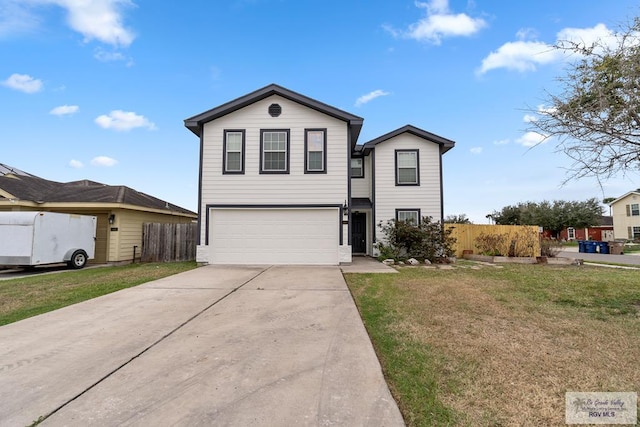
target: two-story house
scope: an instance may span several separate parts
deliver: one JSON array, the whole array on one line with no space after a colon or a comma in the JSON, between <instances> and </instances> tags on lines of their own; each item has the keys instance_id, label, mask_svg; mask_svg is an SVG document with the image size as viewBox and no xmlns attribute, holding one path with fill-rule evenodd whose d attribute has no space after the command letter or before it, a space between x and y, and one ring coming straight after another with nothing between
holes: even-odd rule
<instances>
[{"instance_id":1,"label":"two-story house","mask_svg":"<svg viewBox=\"0 0 640 427\"><path fill-rule=\"evenodd\" d=\"M616 199L610 203L612 212L614 235L615 239L620 240L624 240L628 239L640 241L640 191L631 191Z\"/></svg>"},{"instance_id":2,"label":"two-story house","mask_svg":"<svg viewBox=\"0 0 640 427\"><path fill-rule=\"evenodd\" d=\"M197 246L197 262L213 264L315 264L334 265L351 262L352 253L375 255L374 243L381 237L376 230L377 222L393 219L418 221L425 215L440 221L443 215L442 178L442 155L454 146L454 142L412 126L406 126L363 144L357 144L363 122L362 118L279 86L273 84L185 120L185 126L200 138L199 203L199 240Z\"/></svg>"}]
</instances>

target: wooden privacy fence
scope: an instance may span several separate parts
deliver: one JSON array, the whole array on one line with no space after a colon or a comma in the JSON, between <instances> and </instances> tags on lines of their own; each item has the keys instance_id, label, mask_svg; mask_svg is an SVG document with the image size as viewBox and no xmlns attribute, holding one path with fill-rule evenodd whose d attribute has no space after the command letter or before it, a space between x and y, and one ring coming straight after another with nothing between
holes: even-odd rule
<instances>
[{"instance_id":1,"label":"wooden privacy fence","mask_svg":"<svg viewBox=\"0 0 640 427\"><path fill-rule=\"evenodd\" d=\"M503 242L499 245L498 250L502 256L508 256L514 244L519 256L528 256L532 257L540 255L540 235L538 226L493 225L465 224L446 224L446 226L453 229L451 236L456 238L456 244L454 245L457 257L462 257L464 250L472 250L474 254L481 254L476 244L476 239L482 235L499 235L504 236Z\"/></svg>"},{"instance_id":2,"label":"wooden privacy fence","mask_svg":"<svg viewBox=\"0 0 640 427\"><path fill-rule=\"evenodd\" d=\"M184 261L195 260L196 252L196 242L197 224L193 223L143 223L143 235L141 259L142 262L161 262Z\"/></svg>"}]
</instances>

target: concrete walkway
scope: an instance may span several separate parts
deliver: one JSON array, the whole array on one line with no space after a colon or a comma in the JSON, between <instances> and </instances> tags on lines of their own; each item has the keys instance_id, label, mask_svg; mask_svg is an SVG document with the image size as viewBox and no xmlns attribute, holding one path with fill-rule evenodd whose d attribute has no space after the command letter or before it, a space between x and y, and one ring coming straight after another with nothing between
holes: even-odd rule
<instances>
[{"instance_id":1,"label":"concrete walkway","mask_svg":"<svg viewBox=\"0 0 640 427\"><path fill-rule=\"evenodd\" d=\"M385 382L377 358L338 267L208 267L197 269L0 327L0 425L25 426L42 417L44 426L198 425L235 426L403 426L403 420Z\"/></svg>"},{"instance_id":2,"label":"concrete walkway","mask_svg":"<svg viewBox=\"0 0 640 427\"><path fill-rule=\"evenodd\" d=\"M352 259L352 263L348 265L341 265L340 267L343 273L398 273L397 270L380 262L376 259L368 256L354 256Z\"/></svg>"}]
</instances>

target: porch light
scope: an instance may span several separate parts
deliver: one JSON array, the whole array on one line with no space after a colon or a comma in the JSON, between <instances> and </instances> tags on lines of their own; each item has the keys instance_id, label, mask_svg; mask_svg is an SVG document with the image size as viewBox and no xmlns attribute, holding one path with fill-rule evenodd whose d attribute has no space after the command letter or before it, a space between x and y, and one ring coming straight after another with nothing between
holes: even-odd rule
<instances>
[{"instance_id":1,"label":"porch light","mask_svg":"<svg viewBox=\"0 0 640 427\"><path fill-rule=\"evenodd\" d=\"M114 224L115 220L115 216L114 214L110 214L108 218L109 225L110 224Z\"/></svg>"}]
</instances>

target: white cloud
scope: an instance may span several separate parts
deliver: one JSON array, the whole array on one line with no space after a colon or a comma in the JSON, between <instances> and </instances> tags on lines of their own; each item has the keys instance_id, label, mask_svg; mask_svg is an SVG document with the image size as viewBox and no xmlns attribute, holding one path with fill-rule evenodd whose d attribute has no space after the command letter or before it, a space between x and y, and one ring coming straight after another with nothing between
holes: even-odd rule
<instances>
[{"instance_id":1,"label":"white cloud","mask_svg":"<svg viewBox=\"0 0 640 427\"><path fill-rule=\"evenodd\" d=\"M80 161L73 159L69 161L69 166L75 169L80 169L84 167L83 163Z\"/></svg>"},{"instance_id":2,"label":"white cloud","mask_svg":"<svg viewBox=\"0 0 640 427\"><path fill-rule=\"evenodd\" d=\"M474 154L481 154L483 150L483 148L481 147L474 147L470 149L470 152Z\"/></svg>"},{"instance_id":3,"label":"white cloud","mask_svg":"<svg viewBox=\"0 0 640 427\"><path fill-rule=\"evenodd\" d=\"M112 158L105 156L100 156L93 158L91 161L91 165L101 167L112 167L118 164L118 161Z\"/></svg>"},{"instance_id":4,"label":"white cloud","mask_svg":"<svg viewBox=\"0 0 640 427\"><path fill-rule=\"evenodd\" d=\"M510 143L511 141L508 139L500 139L502 140L497 140L492 143L495 145L506 145Z\"/></svg>"},{"instance_id":5,"label":"white cloud","mask_svg":"<svg viewBox=\"0 0 640 427\"><path fill-rule=\"evenodd\" d=\"M536 132L530 131L525 133L522 137L516 140L516 142L526 147L532 147L545 142L548 140L545 135Z\"/></svg>"},{"instance_id":6,"label":"white cloud","mask_svg":"<svg viewBox=\"0 0 640 427\"><path fill-rule=\"evenodd\" d=\"M128 131L135 128L146 128L150 130L155 130L156 128L155 124L151 122L146 118L133 112L127 112L120 110L113 110L107 115L101 115L94 120L96 124L105 129L112 129L118 131Z\"/></svg>"},{"instance_id":7,"label":"white cloud","mask_svg":"<svg viewBox=\"0 0 640 427\"><path fill-rule=\"evenodd\" d=\"M6 5L0 5L0 34L7 32L12 28L19 28L25 30L35 28L41 19L36 16L35 6L55 5L67 11L67 23L73 30L83 35L85 43L94 39L107 44L125 47L130 45L135 38L134 32L123 25L123 9L135 6L131 0L27 0L18 1L5 0ZM20 24L21 20L28 24Z\"/></svg>"},{"instance_id":8,"label":"white cloud","mask_svg":"<svg viewBox=\"0 0 640 427\"><path fill-rule=\"evenodd\" d=\"M523 121L527 123L536 122L538 119L538 117L530 114L525 114L523 118Z\"/></svg>"},{"instance_id":9,"label":"white cloud","mask_svg":"<svg viewBox=\"0 0 640 427\"><path fill-rule=\"evenodd\" d=\"M48 114L60 116L71 115L75 113L80 109L77 105L64 105L53 108Z\"/></svg>"},{"instance_id":10,"label":"white cloud","mask_svg":"<svg viewBox=\"0 0 640 427\"><path fill-rule=\"evenodd\" d=\"M504 68L520 72L535 71L538 66L562 61L567 58L568 53L555 49L553 45L568 46L573 43L583 46L592 46L595 42L611 47L615 46L619 41L615 34L603 24L598 24L591 28L566 28L559 31L553 44L533 40L527 41L526 39L536 36L532 29L520 29L516 35L519 41L507 42L484 58L481 66L478 70L478 74L483 74L493 69Z\"/></svg>"},{"instance_id":11,"label":"white cloud","mask_svg":"<svg viewBox=\"0 0 640 427\"><path fill-rule=\"evenodd\" d=\"M415 2L415 6L422 9L426 9L426 16L417 22L412 24L405 30L397 30L389 26L382 27L395 37L403 37L432 43L436 45L441 44L442 39L447 37L466 36L470 36L478 32L488 24L482 18L473 18L466 14L462 13L454 14L449 9L448 0L432 0L429 2Z\"/></svg>"},{"instance_id":12,"label":"white cloud","mask_svg":"<svg viewBox=\"0 0 640 427\"><path fill-rule=\"evenodd\" d=\"M478 73L483 74L490 70L500 68L504 68L521 72L536 70L537 66L554 62L556 62L564 57L563 53L553 48L552 46L542 42L528 41L517 41L513 42L508 42L503 45L496 51L490 53L483 61Z\"/></svg>"},{"instance_id":13,"label":"white cloud","mask_svg":"<svg viewBox=\"0 0 640 427\"><path fill-rule=\"evenodd\" d=\"M390 95L390 92L387 92L383 90L378 89L373 91L358 98L355 103L355 106L361 106L369 102L378 97Z\"/></svg>"},{"instance_id":14,"label":"white cloud","mask_svg":"<svg viewBox=\"0 0 640 427\"><path fill-rule=\"evenodd\" d=\"M1 84L12 89L21 91L27 93L35 93L41 90L43 86L43 84L41 80L33 78L34 77L24 74L13 74L8 78Z\"/></svg>"}]
</instances>

